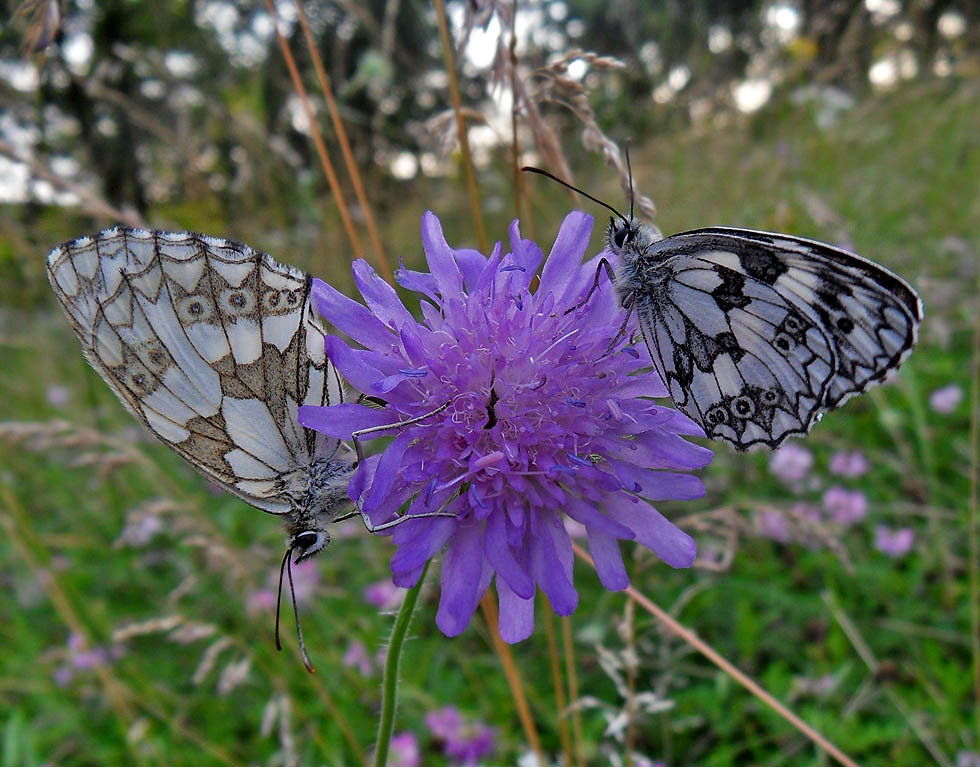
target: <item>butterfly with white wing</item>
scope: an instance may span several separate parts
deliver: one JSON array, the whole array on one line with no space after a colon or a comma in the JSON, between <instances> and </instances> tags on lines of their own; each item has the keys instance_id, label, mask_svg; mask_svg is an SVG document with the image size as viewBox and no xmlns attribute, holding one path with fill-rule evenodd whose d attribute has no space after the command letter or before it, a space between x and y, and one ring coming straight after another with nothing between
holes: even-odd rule
<instances>
[{"instance_id":1,"label":"butterfly with white wing","mask_svg":"<svg viewBox=\"0 0 980 767\"><path fill-rule=\"evenodd\" d=\"M875 263L838 248L794 236L734 228L711 227L664 237L656 228L625 216L600 200L537 168L524 168L562 183L615 213L606 232L607 246L616 259L616 268L602 260L592 290L597 288L602 269L611 277L628 317L634 311L647 349L676 406L702 427L709 437L727 441L741 451L759 443L775 449L789 436L806 434L825 412L882 380L902 364L914 347L923 313L920 297L904 280Z\"/></svg>"},{"instance_id":2,"label":"butterfly with white wing","mask_svg":"<svg viewBox=\"0 0 980 767\"><path fill-rule=\"evenodd\" d=\"M346 490L357 461L345 443L299 426L296 418L299 405L328 405L344 401L344 384L324 352L324 331L317 321L311 298L311 277L239 242L186 232L170 233L119 227L64 243L48 254L47 269L50 283L90 362L129 411L153 433L211 481L258 509L281 516L289 539L279 576L285 568L292 589L290 562L304 560L323 550L330 541L328 524L356 515ZM297 617L297 629L304 661L311 671Z\"/></svg>"}]
</instances>

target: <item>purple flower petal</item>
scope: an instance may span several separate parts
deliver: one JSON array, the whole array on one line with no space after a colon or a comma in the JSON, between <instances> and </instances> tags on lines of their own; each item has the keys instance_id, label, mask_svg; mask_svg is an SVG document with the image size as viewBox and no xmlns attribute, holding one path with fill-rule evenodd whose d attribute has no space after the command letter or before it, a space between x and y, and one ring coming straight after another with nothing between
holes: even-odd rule
<instances>
[{"instance_id":1,"label":"purple flower petal","mask_svg":"<svg viewBox=\"0 0 980 767\"><path fill-rule=\"evenodd\" d=\"M407 584L403 578L406 573L417 572L425 562L441 550L443 546L454 534L458 524L455 520L445 517L434 517L407 521L397 528L399 532L405 531L414 533L413 538L400 544L398 549L392 558L391 567L395 584L401 587L408 588L414 585L414 580Z\"/></svg>"},{"instance_id":2,"label":"purple flower petal","mask_svg":"<svg viewBox=\"0 0 980 767\"><path fill-rule=\"evenodd\" d=\"M701 480L695 475L661 471L653 471L622 462L616 462L613 466L613 471L627 492L634 493L649 500L664 500L668 499L685 500L697 499L704 496L705 490Z\"/></svg>"},{"instance_id":3,"label":"purple flower petal","mask_svg":"<svg viewBox=\"0 0 980 767\"><path fill-rule=\"evenodd\" d=\"M530 599L534 596L535 590L534 583L529 575L514 556L507 542L505 529L506 517L500 514L491 514L487 520L484 538L484 552L488 560L497 573L499 583L501 578L506 581L510 589L521 599Z\"/></svg>"},{"instance_id":4,"label":"purple flower petal","mask_svg":"<svg viewBox=\"0 0 980 767\"><path fill-rule=\"evenodd\" d=\"M413 440L415 435L408 432L403 432L390 443L382 454L381 459L375 473L375 477L362 509L369 514L381 506L397 480L399 471L404 454Z\"/></svg>"},{"instance_id":5,"label":"purple flower petal","mask_svg":"<svg viewBox=\"0 0 980 767\"><path fill-rule=\"evenodd\" d=\"M595 563L597 573L603 586L610 591L617 591L625 589L629 584L629 580L622 559L617 539L600 531L593 527L587 527L587 531L590 552Z\"/></svg>"},{"instance_id":6,"label":"purple flower petal","mask_svg":"<svg viewBox=\"0 0 980 767\"><path fill-rule=\"evenodd\" d=\"M648 504L619 494L614 494L607 497L605 504L608 514L635 531L637 541L655 552L665 562L673 568L686 568L692 564L696 555L696 546L692 538L670 522L654 508Z\"/></svg>"},{"instance_id":7,"label":"purple flower petal","mask_svg":"<svg viewBox=\"0 0 980 767\"><path fill-rule=\"evenodd\" d=\"M399 285L406 289L417 293L421 293L434 301L438 300L438 292L436 282L431 274L417 271L400 268L395 273L395 278Z\"/></svg>"},{"instance_id":8,"label":"purple flower petal","mask_svg":"<svg viewBox=\"0 0 980 767\"><path fill-rule=\"evenodd\" d=\"M521 238L520 233L519 220L514 219L508 232L514 261L525 269L527 274L535 274L543 258L543 252L533 241Z\"/></svg>"},{"instance_id":9,"label":"purple flower petal","mask_svg":"<svg viewBox=\"0 0 980 767\"><path fill-rule=\"evenodd\" d=\"M563 526L559 526L548 520L539 525L539 534L532 548L532 565L535 579L547 595L556 613L563 616L570 615L576 608L578 601L578 595L572 583L571 572L571 546L569 537ZM566 548L569 555L563 556Z\"/></svg>"},{"instance_id":10,"label":"purple flower petal","mask_svg":"<svg viewBox=\"0 0 980 767\"><path fill-rule=\"evenodd\" d=\"M325 346L327 357L333 364L348 383L361 391L370 391L374 383L384 377L381 371L366 361L369 357L367 353L353 350L335 336L326 336L325 341Z\"/></svg>"},{"instance_id":11,"label":"purple flower petal","mask_svg":"<svg viewBox=\"0 0 980 767\"><path fill-rule=\"evenodd\" d=\"M635 538L635 534L632 529L603 514L598 508L578 498L573 497L568 499L564 510L569 517L589 528L601 531L605 534L618 538L631 539Z\"/></svg>"},{"instance_id":12,"label":"purple flower petal","mask_svg":"<svg viewBox=\"0 0 980 767\"><path fill-rule=\"evenodd\" d=\"M577 211L573 211L567 215L562 223L553 247L542 271L539 292L544 293L551 293L558 297L562 296L574 277L579 274L582 258L588 245L594 221L593 216Z\"/></svg>"},{"instance_id":13,"label":"purple flower petal","mask_svg":"<svg viewBox=\"0 0 980 767\"><path fill-rule=\"evenodd\" d=\"M359 259L353 263L353 271L356 284L370 310L380 319L383 324L396 330L407 324L414 325L415 320L405 307L392 286L382 279L364 259Z\"/></svg>"},{"instance_id":14,"label":"purple flower petal","mask_svg":"<svg viewBox=\"0 0 980 767\"><path fill-rule=\"evenodd\" d=\"M304 405L298 408L298 421L303 427L315 430L335 438L349 440L354 431L397 422L397 416L388 410L380 410L353 403L342 403L325 407ZM386 435L386 433L367 435L366 439Z\"/></svg>"},{"instance_id":15,"label":"purple flower petal","mask_svg":"<svg viewBox=\"0 0 980 767\"><path fill-rule=\"evenodd\" d=\"M478 589L481 579L483 558L482 553L482 528L477 522L459 524L453 540L444 558L442 568L442 589L436 622L441 631L448 636L456 636L466 628L482 594Z\"/></svg>"},{"instance_id":16,"label":"purple flower petal","mask_svg":"<svg viewBox=\"0 0 980 767\"><path fill-rule=\"evenodd\" d=\"M526 598L519 596L509 586L506 580L500 578L499 573L496 581L499 603L499 629L501 637L504 641L511 644L524 640L533 632L534 622L534 590L532 585L531 596Z\"/></svg>"},{"instance_id":17,"label":"purple flower petal","mask_svg":"<svg viewBox=\"0 0 980 767\"><path fill-rule=\"evenodd\" d=\"M370 348L382 349L393 342L391 331L373 314L362 305L342 294L331 286L319 279L313 279L312 294L319 313L339 330L348 335L356 342Z\"/></svg>"},{"instance_id":18,"label":"purple flower petal","mask_svg":"<svg viewBox=\"0 0 980 767\"><path fill-rule=\"evenodd\" d=\"M469 291L473 290L484 270L489 259L478 251L471 249L461 248L454 251L455 260L463 278L465 288Z\"/></svg>"},{"instance_id":19,"label":"purple flower petal","mask_svg":"<svg viewBox=\"0 0 980 767\"><path fill-rule=\"evenodd\" d=\"M446 299L459 293L462 287L462 276L458 267L452 251L446 241L438 218L428 210L422 217L422 241L430 271L435 280L441 296Z\"/></svg>"}]
</instances>

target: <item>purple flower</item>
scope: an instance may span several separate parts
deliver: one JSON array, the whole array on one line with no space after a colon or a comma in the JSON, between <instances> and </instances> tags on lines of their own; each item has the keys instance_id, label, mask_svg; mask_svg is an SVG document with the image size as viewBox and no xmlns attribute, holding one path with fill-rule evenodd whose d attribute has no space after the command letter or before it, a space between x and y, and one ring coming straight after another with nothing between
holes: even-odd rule
<instances>
[{"instance_id":1,"label":"purple flower","mask_svg":"<svg viewBox=\"0 0 980 767\"><path fill-rule=\"evenodd\" d=\"M861 451L855 450L853 451L844 451L835 453L831 458L829 468L830 473L843 477L854 478L861 476L869 470L870 465L865 455Z\"/></svg>"},{"instance_id":2,"label":"purple flower","mask_svg":"<svg viewBox=\"0 0 980 767\"><path fill-rule=\"evenodd\" d=\"M769 470L786 484L796 484L806 477L814 462L813 455L808 449L792 442L785 444L772 453L769 459Z\"/></svg>"},{"instance_id":3,"label":"purple flower","mask_svg":"<svg viewBox=\"0 0 980 767\"><path fill-rule=\"evenodd\" d=\"M399 605L404 595L404 590L397 587L388 578L368 585L364 590L363 594L365 601L369 604L382 610L390 610Z\"/></svg>"},{"instance_id":4,"label":"purple flower","mask_svg":"<svg viewBox=\"0 0 980 767\"><path fill-rule=\"evenodd\" d=\"M931 408L936 412L942 414L949 414L956 410L963 398L963 390L958 384L949 384L932 392L929 397L929 403Z\"/></svg>"},{"instance_id":5,"label":"purple flower","mask_svg":"<svg viewBox=\"0 0 980 767\"><path fill-rule=\"evenodd\" d=\"M494 748L495 729L478 722L465 722L459 711L453 705L428 713L425 720L427 726L435 739L443 743L444 752L455 763L470 767L475 767L481 758L490 755Z\"/></svg>"},{"instance_id":6,"label":"purple flower","mask_svg":"<svg viewBox=\"0 0 980 767\"><path fill-rule=\"evenodd\" d=\"M358 639L354 639L349 644L341 660L343 666L358 669L362 676L369 677L374 676L374 666L371 658L364 643Z\"/></svg>"},{"instance_id":7,"label":"purple flower","mask_svg":"<svg viewBox=\"0 0 980 767\"><path fill-rule=\"evenodd\" d=\"M59 408L66 406L69 402L71 394L70 390L66 387L61 385L52 385L46 388L45 395L48 403L54 407Z\"/></svg>"},{"instance_id":8,"label":"purple flower","mask_svg":"<svg viewBox=\"0 0 980 767\"><path fill-rule=\"evenodd\" d=\"M392 737L390 741L390 747L387 764L391 767L421 767L421 756L418 742L414 734L410 732L403 732Z\"/></svg>"},{"instance_id":9,"label":"purple flower","mask_svg":"<svg viewBox=\"0 0 980 767\"><path fill-rule=\"evenodd\" d=\"M867 513L867 500L865 494L859 491L849 491L835 485L826 490L822 498L823 507L834 523L842 525L849 525L866 517Z\"/></svg>"},{"instance_id":10,"label":"purple flower","mask_svg":"<svg viewBox=\"0 0 980 767\"><path fill-rule=\"evenodd\" d=\"M456 736L445 743L445 752L450 759L466 767L475 767L481 758L488 756L493 753L495 730L483 724L476 723L463 728Z\"/></svg>"},{"instance_id":11,"label":"purple flower","mask_svg":"<svg viewBox=\"0 0 980 767\"><path fill-rule=\"evenodd\" d=\"M511 225L509 254L498 244L488 258L471 249L450 249L432 212L422 216L422 238L430 273L398 270L399 284L422 295L422 322L416 321L391 288L363 260L354 264L354 276L367 308L317 280L312 293L323 316L365 349L353 349L336 336L327 336L326 351L342 376L356 389L388 401L382 410L351 403L299 409L302 425L348 440L353 431L415 419L419 421L367 436L394 436L382 454L364 460L352 480L349 492L375 525L389 521L407 504L407 515L430 514L392 528L397 550L391 564L395 585L408 588L417 582L425 562L445 547L437 625L449 637L462 632L494 575L499 598L501 636L512 643L532 633L536 587L542 588L558 615L571 615L579 600L572 581L572 548L562 521L566 515L584 524L602 585L615 591L629 585L617 540L637 540L674 567L689 567L695 556L694 540L665 519L648 501L698 498L705 492L699 479L685 472L708 464L712 452L684 440L684 435L704 435L690 419L649 399L668 395L646 356L618 337L625 315L607 279L581 307L596 274L597 259L582 263L592 226L592 217L575 211L567 216L538 280L542 251Z\"/></svg>"},{"instance_id":12,"label":"purple flower","mask_svg":"<svg viewBox=\"0 0 980 767\"><path fill-rule=\"evenodd\" d=\"M66 686L75 676L77 671L87 671L99 666L108 665L112 660L121 656L122 650L114 647L110 649L102 646L88 647L84 637L78 634L72 633L69 637L64 661L56 670L54 675L56 683L60 686Z\"/></svg>"},{"instance_id":13,"label":"purple flower","mask_svg":"<svg viewBox=\"0 0 980 767\"><path fill-rule=\"evenodd\" d=\"M902 557L910 551L914 542L915 535L913 530L908 527L893 529L880 525L875 528L874 547L879 551L894 558Z\"/></svg>"},{"instance_id":14,"label":"purple flower","mask_svg":"<svg viewBox=\"0 0 980 767\"><path fill-rule=\"evenodd\" d=\"M435 739L445 741L453 737L463 727L463 719L458 709L453 706L447 706L428 713L425 718L426 725Z\"/></svg>"},{"instance_id":15,"label":"purple flower","mask_svg":"<svg viewBox=\"0 0 980 767\"><path fill-rule=\"evenodd\" d=\"M792 531L787 517L779 511L772 509L764 509L755 513L755 519L756 527L762 535L778 542L785 543L789 542L792 536Z\"/></svg>"}]
</instances>

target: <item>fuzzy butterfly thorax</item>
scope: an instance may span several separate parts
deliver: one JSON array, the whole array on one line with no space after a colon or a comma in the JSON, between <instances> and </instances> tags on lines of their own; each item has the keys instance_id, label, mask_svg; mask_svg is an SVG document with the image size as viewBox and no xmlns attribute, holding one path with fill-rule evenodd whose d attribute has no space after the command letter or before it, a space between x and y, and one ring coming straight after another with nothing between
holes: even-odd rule
<instances>
[{"instance_id":1,"label":"fuzzy butterfly thorax","mask_svg":"<svg viewBox=\"0 0 980 767\"><path fill-rule=\"evenodd\" d=\"M615 257L615 285L625 308L634 313L653 362L677 407L700 424L709 437L726 440L741 450L761 443L775 449L786 437L804 434L829 410L884 379L901 365L915 345L923 311L919 297L904 280L869 260L828 245L787 235L715 226L665 237L654 227L624 217L609 220L607 247Z\"/></svg>"},{"instance_id":2,"label":"fuzzy butterfly thorax","mask_svg":"<svg viewBox=\"0 0 980 767\"><path fill-rule=\"evenodd\" d=\"M296 551L297 555L294 561L298 563L315 555L326 548L330 541L329 525L339 519L339 510L349 510L353 505L348 496L347 485L356 467L352 456L345 455L344 460L317 458L302 473L306 488L298 497L290 497L294 505L284 517L284 526L288 541L288 547Z\"/></svg>"}]
</instances>

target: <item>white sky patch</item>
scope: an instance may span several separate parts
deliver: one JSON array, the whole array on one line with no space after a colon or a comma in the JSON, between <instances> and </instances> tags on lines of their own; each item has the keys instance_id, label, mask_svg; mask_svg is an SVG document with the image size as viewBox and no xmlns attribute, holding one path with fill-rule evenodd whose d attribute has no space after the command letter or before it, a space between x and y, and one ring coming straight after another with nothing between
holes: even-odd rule
<instances>
[{"instance_id":1,"label":"white sky patch","mask_svg":"<svg viewBox=\"0 0 980 767\"><path fill-rule=\"evenodd\" d=\"M663 65L660 52L660 47L658 43L654 41L647 41L641 47L639 51L639 59L643 62L645 70L650 74L654 74L660 71Z\"/></svg>"},{"instance_id":2,"label":"white sky patch","mask_svg":"<svg viewBox=\"0 0 980 767\"><path fill-rule=\"evenodd\" d=\"M252 20L252 31L255 36L264 41L268 41L275 34L275 23L270 15L266 13L257 13Z\"/></svg>"},{"instance_id":3,"label":"white sky patch","mask_svg":"<svg viewBox=\"0 0 980 767\"><path fill-rule=\"evenodd\" d=\"M865 7L872 15L873 19L876 23L880 23L899 13L901 6L900 0L864 0Z\"/></svg>"},{"instance_id":4,"label":"white sky patch","mask_svg":"<svg viewBox=\"0 0 980 767\"><path fill-rule=\"evenodd\" d=\"M77 76L83 76L88 74L94 51L94 43L90 35L86 32L81 32L70 35L62 44L61 49L67 67L71 73Z\"/></svg>"},{"instance_id":5,"label":"white sky patch","mask_svg":"<svg viewBox=\"0 0 980 767\"><path fill-rule=\"evenodd\" d=\"M307 135L311 135L311 128L307 113L298 95L292 94L287 101L286 106L290 119L292 127L298 132ZM316 105L313 105L314 110Z\"/></svg>"},{"instance_id":6,"label":"white sky patch","mask_svg":"<svg viewBox=\"0 0 980 767\"><path fill-rule=\"evenodd\" d=\"M768 102L772 94L772 84L768 79L760 78L750 78L734 85L732 95L736 108L743 113L750 113L758 110Z\"/></svg>"},{"instance_id":7,"label":"white sky patch","mask_svg":"<svg viewBox=\"0 0 980 767\"><path fill-rule=\"evenodd\" d=\"M40 81L38 69L32 62L16 60L1 60L0 65L0 77L16 90L25 93L33 92L37 90Z\"/></svg>"},{"instance_id":8,"label":"white sky patch","mask_svg":"<svg viewBox=\"0 0 980 767\"><path fill-rule=\"evenodd\" d=\"M667 80L670 87L676 92L681 90L689 83L691 76L691 70L685 65L677 65L670 69Z\"/></svg>"},{"instance_id":9,"label":"white sky patch","mask_svg":"<svg viewBox=\"0 0 980 767\"><path fill-rule=\"evenodd\" d=\"M892 55L874 62L869 69L868 78L872 85L879 88L888 88L894 86L898 80L898 66L896 58Z\"/></svg>"},{"instance_id":10,"label":"white sky patch","mask_svg":"<svg viewBox=\"0 0 980 767\"><path fill-rule=\"evenodd\" d=\"M473 29L464 52L465 57L470 64L480 70L488 68L493 62L496 52L501 31L498 16L494 15L485 29L479 26Z\"/></svg>"},{"instance_id":11,"label":"white sky patch","mask_svg":"<svg viewBox=\"0 0 980 767\"><path fill-rule=\"evenodd\" d=\"M0 203L19 203L28 200L28 187L30 172L26 164L14 161L0 155Z\"/></svg>"},{"instance_id":12,"label":"white sky patch","mask_svg":"<svg viewBox=\"0 0 980 767\"><path fill-rule=\"evenodd\" d=\"M576 59L569 63L567 70L567 74L570 79L578 81L584 77L587 71L588 67L585 61L581 59Z\"/></svg>"},{"instance_id":13,"label":"white sky patch","mask_svg":"<svg viewBox=\"0 0 980 767\"><path fill-rule=\"evenodd\" d=\"M942 36L948 39L954 39L962 35L966 30L966 21L963 15L959 12L955 10L947 10L938 18L937 25L938 30Z\"/></svg>"},{"instance_id":14,"label":"white sky patch","mask_svg":"<svg viewBox=\"0 0 980 767\"><path fill-rule=\"evenodd\" d=\"M166 53L164 59L164 65L171 75L177 78L187 78L195 74L198 70L200 65L196 57L190 52L172 50Z\"/></svg>"},{"instance_id":15,"label":"white sky patch","mask_svg":"<svg viewBox=\"0 0 980 767\"><path fill-rule=\"evenodd\" d=\"M709 27L708 34L708 46L710 51L715 54L719 54L728 51L731 47L733 43L733 37L731 32L726 26L717 24Z\"/></svg>"},{"instance_id":16,"label":"white sky patch","mask_svg":"<svg viewBox=\"0 0 980 767\"><path fill-rule=\"evenodd\" d=\"M778 30L791 36L795 35L801 24L802 20L799 12L797 8L791 5L783 3L778 3L768 7L765 12L765 18L766 24Z\"/></svg>"},{"instance_id":17,"label":"white sky patch","mask_svg":"<svg viewBox=\"0 0 980 767\"><path fill-rule=\"evenodd\" d=\"M902 42L907 42L913 38L915 32L915 28L911 23L903 21L895 25L893 33L896 39Z\"/></svg>"},{"instance_id":18,"label":"white sky patch","mask_svg":"<svg viewBox=\"0 0 980 767\"><path fill-rule=\"evenodd\" d=\"M409 180L413 178L417 175L419 168L419 161L413 153L407 151L403 151L396 154L391 161L389 165L389 170L396 179L403 180Z\"/></svg>"},{"instance_id":19,"label":"white sky patch","mask_svg":"<svg viewBox=\"0 0 980 767\"><path fill-rule=\"evenodd\" d=\"M563 2L552 2L548 7L548 13L552 20L560 22L564 21L568 14L568 6Z\"/></svg>"},{"instance_id":20,"label":"white sky patch","mask_svg":"<svg viewBox=\"0 0 980 767\"><path fill-rule=\"evenodd\" d=\"M115 120L111 117L107 115L103 115L96 121L96 129L103 137L112 138L118 135L118 126Z\"/></svg>"},{"instance_id":21,"label":"white sky patch","mask_svg":"<svg viewBox=\"0 0 980 767\"><path fill-rule=\"evenodd\" d=\"M140 93L145 97L152 100L157 100L163 97L166 93L166 86L160 79L154 78L149 78L141 81L139 85Z\"/></svg>"},{"instance_id":22,"label":"white sky patch","mask_svg":"<svg viewBox=\"0 0 980 767\"><path fill-rule=\"evenodd\" d=\"M669 103L675 97L675 90L666 82L658 86L653 91L652 96L655 102L661 104Z\"/></svg>"}]
</instances>

